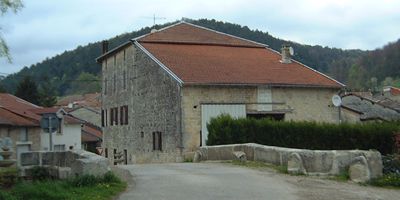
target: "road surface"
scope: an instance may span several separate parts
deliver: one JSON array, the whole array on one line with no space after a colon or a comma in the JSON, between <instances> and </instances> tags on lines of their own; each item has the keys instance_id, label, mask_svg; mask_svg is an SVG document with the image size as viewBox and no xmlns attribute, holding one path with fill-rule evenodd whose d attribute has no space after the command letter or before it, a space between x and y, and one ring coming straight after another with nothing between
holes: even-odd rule
<instances>
[{"instance_id":1,"label":"road surface","mask_svg":"<svg viewBox=\"0 0 400 200\"><path fill-rule=\"evenodd\" d=\"M271 169L258 170L245 167L236 166L226 163L172 163L170 164L140 164L136 165L118 166L121 168L129 170L133 177L133 181L125 192L119 196L118 200L184 200L188 199L199 200L222 200L226 199L267 200L286 200L325 199L329 200L340 199L368 199L385 200L387 199L400 200L400 190L393 190L362 186L352 183L345 183L313 177L301 176L293 176L277 173Z\"/></svg>"}]
</instances>

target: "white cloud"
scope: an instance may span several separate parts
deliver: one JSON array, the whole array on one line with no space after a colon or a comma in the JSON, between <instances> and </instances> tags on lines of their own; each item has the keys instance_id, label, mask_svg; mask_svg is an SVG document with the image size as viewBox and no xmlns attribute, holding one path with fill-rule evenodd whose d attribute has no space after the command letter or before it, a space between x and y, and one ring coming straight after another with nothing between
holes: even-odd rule
<instances>
[{"instance_id":1,"label":"white cloud","mask_svg":"<svg viewBox=\"0 0 400 200\"><path fill-rule=\"evenodd\" d=\"M394 0L322 0L298 0L284 1L262 0L247 1L239 0L211 0L193 1L163 0L140 1L122 0L66 0L62 1L46 0L24 0L25 6L17 15L10 13L0 18L0 24L3 29L3 35L10 47L14 60L14 64L7 64L4 59L0 60L0 72L10 73L54 55L87 43L109 38L122 33L140 29L145 26L150 26L154 23L151 18L153 14L167 18L156 22L161 23L174 21L185 17L197 19L206 18L235 23L268 32L273 36L306 44L318 45L342 48L350 48L373 49L384 45L399 38L400 30L398 23L400 19L400 1Z\"/></svg>"}]
</instances>

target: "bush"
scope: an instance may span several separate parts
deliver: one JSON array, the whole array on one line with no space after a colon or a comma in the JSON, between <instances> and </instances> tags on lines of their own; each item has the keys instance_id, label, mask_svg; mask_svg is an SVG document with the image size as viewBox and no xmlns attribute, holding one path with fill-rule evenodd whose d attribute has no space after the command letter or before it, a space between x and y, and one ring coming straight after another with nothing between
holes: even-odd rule
<instances>
[{"instance_id":1,"label":"bush","mask_svg":"<svg viewBox=\"0 0 400 200\"><path fill-rule=\"evenodd\" d=\"M49 171L47 168L39 166L34 166L30 171L30 173L32 180L37 181L43 181L51 178Z\"/></svg>"},{"instance_id":2,"label":"bush","mask_svg":"<svg viewBox=\"0 0 400 200\"><path fill-rule=\"evenodd\" d=\"M0 187L4 188L8 188L12 186L16 183L17 177L18 172L16 168L12 168L12 167L10 168L0 168Z\"/></svg>"},{"instance_id":3,"label":"bush","mask_svg":"<svg viewBox=\"0 0 400 200\"><path fill-rule=\"evenodd\" d=\"M250 118L233 119L228 115L222 115L212 119L207 126L209 134L207 144L210 145L216 145L240 143L257 143L267 145L294 148L328 150L339 150L360 149L365 150L374 149L378 150L383 154L390 154L394 152L394 132L399 131L399 123L377 123L355 124L334 124L310 122L276 121L265 119L258 120Z\"/></svg>"},{"instance_id":4,"label":"bush","mask_svg":"<svg viewBox=\"0 0 400 200\"><path fill-rule=\"evenodd\" d=\"M400 176L400 155L385 155L387 156L382 156L383 168L383 173L386 174L390 174L394 173L395 174L399 174Z\"/></svg>"},{"instance_id":5,"label":"bush","mask_svg":"<svg viewBox=\"0 0 400 200\"><path fill-rule=\"evenodd\" d=\"M400 174L396 174L392 173L390 174L386 174L381 177L376 179L373 179L368 183L375 186L386 187L384 186L396 187L400 187Z\"/></svg>"},{"instance_id":6,"label":"bush","mask_svg":"<svg viewBox=\"0 0 400 200\"><path fill-rule=\"evenodd\" d=\"M100 183L121 183L121 180L110 171L110 172L105 173L103 176L99 177L97 177L93 175L88 175L78 176L68 181L71 186L78 187L82 187L93 186Z\"/></svg>"},{"instance_id":7,"label":"bush","mask_svg":"<svg viewBox=\"0 0 400 200\"><path fill-rule=\"evenodd\" d=\"M104 175L102 179L102 182L105 183L120 183L121 181L115 174L110 171L105 174Z\"/></svg>"}]
</instances>

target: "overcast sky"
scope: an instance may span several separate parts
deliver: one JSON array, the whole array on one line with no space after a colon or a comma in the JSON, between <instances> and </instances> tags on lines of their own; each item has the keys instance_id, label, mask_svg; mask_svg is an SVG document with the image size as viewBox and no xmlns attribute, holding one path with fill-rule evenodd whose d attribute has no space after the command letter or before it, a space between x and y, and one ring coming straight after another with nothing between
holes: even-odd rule
<instances>
[{"instance_id":1,"label":"overcast sky","mask_svg":"<svg viewBox=\"0 0 400 200\"><path fill-rule=\"evenodd\" d=\"M41 61L47 57L52 57L65 51L73 49L80 45L105 39L127 32L137 30L145 26L153 25L152 15L155 14L166 19L157 21L157 23L171 22L185 17L194 19L205 18L245 25L252 29L256 29L268 32L276 37L305 44L318 45L341 48L370 50L381 47L400 38L400 0L292 0L286 1L254 0L204 0L198 1L156 0L139 1L129 0L23 0L25 6L18 14L8 13L0 18L0 24L3 37L9 45L13 59L13 64L8 64L4 58L0 58L0 73L13 73L18 71L24 66L29 66Z\"/></svg>"}]
</instances>

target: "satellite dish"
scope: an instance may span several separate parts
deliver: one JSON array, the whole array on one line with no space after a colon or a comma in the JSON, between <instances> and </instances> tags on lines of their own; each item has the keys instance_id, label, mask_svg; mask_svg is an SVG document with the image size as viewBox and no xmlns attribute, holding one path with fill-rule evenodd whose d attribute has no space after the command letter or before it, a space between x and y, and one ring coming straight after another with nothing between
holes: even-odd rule
<instances>
[{"instance_id":1,"label":"satellite dish","mask_svg":"<svg viewBox=\"0 0 400 200\"><path fill-rule=\"evenodd\" d=\"M294 55L294 51L293 47L289 47L289 52L292 57Z\"/></svg>"},{"instance_id":2,"label":"satellite dish","mask_svg":"<svg viewBox=\"0 0 400 200\"><path fill-rule=\"evenodd\" d=\"M342 102L341 97L338 95L333 95L332 98L332 102L335 107L337 107L341 106Z\"/></svg>"}]
</instances>

